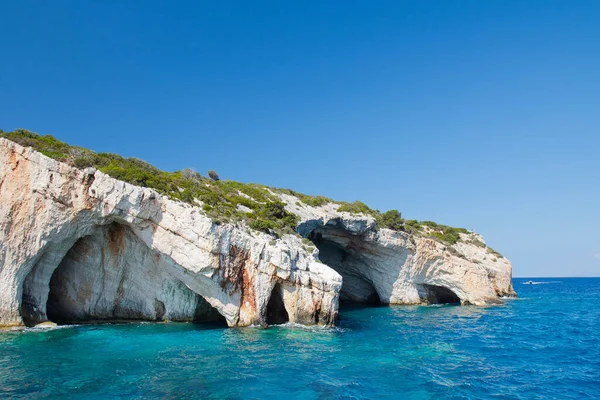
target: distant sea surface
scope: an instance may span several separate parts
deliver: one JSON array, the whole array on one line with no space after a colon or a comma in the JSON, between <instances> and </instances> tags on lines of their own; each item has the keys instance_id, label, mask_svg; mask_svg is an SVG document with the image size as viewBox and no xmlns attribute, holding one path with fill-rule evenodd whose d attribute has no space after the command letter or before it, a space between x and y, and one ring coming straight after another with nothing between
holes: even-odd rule
<instances>
[{"instance_id":1,"label":"distant sea surface","mask_svg":"<svg viewBox=\"0 0 600 400\"><path fill-rule=\"evenodd\" d=\"M519 299L509 300L502 306L403 306L364 308L342 308L338 327L329 329L285 325L264 329L252 328L228 329L215 326L177 323L69 326L50 329L0 333L0 398L82 398L89 399L126 398L287 399L565 399L600 398L600 278L529 278L513 280ZM530 280L538 284L523 284Z\"/></svg>"}]
</instances>

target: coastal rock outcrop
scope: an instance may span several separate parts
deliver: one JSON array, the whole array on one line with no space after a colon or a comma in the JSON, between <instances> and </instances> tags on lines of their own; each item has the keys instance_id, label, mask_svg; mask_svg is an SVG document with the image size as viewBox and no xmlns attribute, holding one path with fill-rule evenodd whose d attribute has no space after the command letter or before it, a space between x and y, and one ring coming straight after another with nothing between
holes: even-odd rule
<instances>
[{"instance_id":1,"label":"coastal rock outcrop","mask_svg":"<svg viewBox=\"0 0 600 400\"><path fill-rule=\"evenodd\" d=\"M497 302L499 297L514 295L511 283L511 265L505 258L489 253L478 235L469 234L452 247L427 237L378 228L370 216L338 212L335 203L314 207L300 203L295 196L278 193L287 210L299 216L298 235L287 235L277 238L253 230L244 224L215 224L200 208L162 196L154 190L125 183L92 168L78 169L0 137L0 325L33 325L47 321L78 322L103 320L198 321L224 321L229 326L262 325L285 322L330 325L336 320L339 300L393 304L412 304L438 302L482 305Z\"/></svg>"}]
</instances>

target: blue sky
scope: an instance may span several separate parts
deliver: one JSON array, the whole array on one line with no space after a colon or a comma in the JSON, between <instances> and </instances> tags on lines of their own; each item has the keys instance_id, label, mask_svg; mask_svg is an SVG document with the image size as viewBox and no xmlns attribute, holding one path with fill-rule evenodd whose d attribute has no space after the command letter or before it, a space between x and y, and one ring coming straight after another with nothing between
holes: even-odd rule
<instances>
[{"instance_id":1,"label":"blue sky","mask_svg":"<svg viewBox=\"0 0 600 400\"><path fill-rule=\"evenodd\" d=\"M380 210L398 208L404 216L469 228L482 233L489 244L512 260L515 276L600 276L600 22L599 1L543 1L376 1L300 2L156 1L25 1L0 3L3 33L0 37L0 129L9 130L22 127L92 149L140 157L168 171L191 167L202 173L215 168L224 179L261 183L351 201L359 199Z\"/></svg>"}]
</instances>

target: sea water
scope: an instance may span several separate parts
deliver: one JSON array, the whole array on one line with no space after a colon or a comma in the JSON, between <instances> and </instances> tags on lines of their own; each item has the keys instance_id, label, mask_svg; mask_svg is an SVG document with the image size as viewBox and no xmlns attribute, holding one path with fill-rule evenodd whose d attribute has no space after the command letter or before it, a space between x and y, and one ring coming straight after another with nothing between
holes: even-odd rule
<instances>
[{"instance_id":1,"label":"sea water","mask_svg":"<svg viewBox=\"0 0 600 400\"><path fill-rule=\"evenodd\" d=\"M535 284L523 284L531 279L514 279L514 285L519 297L500 306L402 306L341 309L339 325L334 328L312 328L290 325L272 327L268 329L250 328L227 329L220 326L176 323L69 326L46 330L32 329L22 332L0 332L0 398L156 398L259 399L429 399L450 398L481 399L509 399L600 398L600 279L532 278Z\"/></svg>"}]
</instances>

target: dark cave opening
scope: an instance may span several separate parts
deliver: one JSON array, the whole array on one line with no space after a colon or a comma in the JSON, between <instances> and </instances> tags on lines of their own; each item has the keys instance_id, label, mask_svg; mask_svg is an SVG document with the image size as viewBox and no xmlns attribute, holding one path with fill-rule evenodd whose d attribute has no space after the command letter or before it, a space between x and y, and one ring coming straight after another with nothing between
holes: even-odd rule
<instances>
[{"instance_id":1,"label":"dark cave opening","mask_svg":"<svg viewBox=\"0 0 600 400\"><path fill-rule=\"evenodd\" d=\"M270 325L281 324L289 322L289 316L284 304L283 295L283 289L278 282L273 289L267 306L266 317L267 315L267 324Z\"/></svg>"},{"instance_id":2,"label":"dark cave opening","mask_svg":"<svg viewBox=\"0 0 600 400\"><path fill-rule=\"evenodd\" d=\"M64 323L86 322L90 319L81 319L71 313L68 306L66 304L64 296L61 295L59 287L62 283L62 275L61 267L63 263L61 262L52 275L50 282L50 288L46 308L46 312L48 320L59 324Z\"/></svg>"},{"instance_id":3,"label":"dark cave opening","mask_svg":"<svg viewBox=\"0 0 600 400\"><path fill-rule=\"evenodd\" d=\"M227 322L224 316L219 313L218 310L211 305L201 296L197 294L197 304L196 308L192 322L202 324L210 324L216 326L228 327Z\"/></svg>"},{"instance_id":4,"label":"dark cave opening","mask_svg":"<svg viewBox=\"0 0 600 400\"><path fill-rule=\"evenodd\" d=\"M369 267L360 253L360 249L354 249L352 246L352 238L343 235L338 238L340 243L327 238L320 232L313 231L309 238L319 250L319 259L342 276L343 281L340 293L340 305L347 305L359 304L372 306L381 305L381 300L377 291L368 275Z\"/></svg>"},{"instance_id":5,"label":"dark cave opening","mask_svg":"<svg viewBox=\"0 0 600 400\"><path fill-rule=\"evenodd\" d=\"M441 304L460 305L461 303L460 298L451 290L445 287L426 284L423 284L422 286L424 290L423 296L423 300L430 304Z\"/></svg>"}]
</instances>

